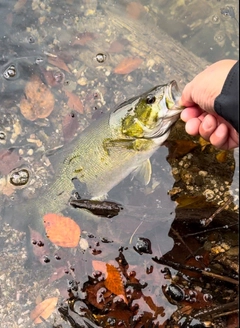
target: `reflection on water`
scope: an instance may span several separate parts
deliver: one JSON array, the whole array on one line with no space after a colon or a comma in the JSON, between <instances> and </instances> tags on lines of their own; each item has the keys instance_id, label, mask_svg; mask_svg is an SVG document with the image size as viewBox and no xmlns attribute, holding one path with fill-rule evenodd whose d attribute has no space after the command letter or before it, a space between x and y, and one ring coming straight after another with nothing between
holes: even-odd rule
<instances>
[{"instance_id":1,"label":"reflection on water","mask_svg":"<svg viewBox=\"0 0 240 328\"><path fill-rule=\"evenodd\" d=\"M146 187L135 179L127 178L109 192L109 200L124 205L119 215L112 218L79 219L78 213L67 206L63 214L76 220L81 228L80 246L72 248L58 246L44 237L42 224L38 223L29 230L26 218L32 212L31 223L37 221L34 210L29 210L29 200L39 198L51 183L56 163L61 162L63 152L70 147L72 141L93 121L98 121L104 113L126 100L142 93L152 87L175 79L181 88L209 63L224 58L238 58L238 3L221 1L117 1L57 1L1 1L0 8L0 87L1 93L0 116L0 165L1 249L0 274L2 294L0 305L0 317L7 327L35 327L33 321L40 322L39 327L73 327L77 325L84 327L157 327L188 326L212 320L219 326L235 320L237 264L237 236L236 215L238 166L234 173L234 160L232 152L217 151L197 137L190 140L180 123L174 130L165 147L161 147L152 158L152 180ZM210 227L202 227L199 222L212 214L214 218ZM230 196L230 187L235 198L228 208L224 207ZM19 215L11 221L12 206ZM26 215L20 214L22 203L26 208ZM26 244L30 234L32 245ZM228 317L223 314L230 311L232 315ZM212 277L206 275L210 268ZM239 152L234 152L237 161Z\"/></svg>"}]
</instances>

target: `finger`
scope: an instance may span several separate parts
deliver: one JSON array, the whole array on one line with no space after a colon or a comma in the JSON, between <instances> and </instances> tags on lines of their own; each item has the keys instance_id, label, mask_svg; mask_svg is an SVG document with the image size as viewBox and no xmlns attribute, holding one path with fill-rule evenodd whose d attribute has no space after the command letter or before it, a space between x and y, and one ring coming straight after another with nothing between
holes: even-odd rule
<instances>
[{"instance_id":1,"label":"finger","mask_svg":"<svg viewBox=\"0 0 240 328\"><path fill-rule=\"evenodd\" d=\"M199 117L202 113L203 112L199 107L195 107L195 106L193 107L189 107L184 109L181 114L181 119L185 122L186 122L190 119Z\"/></svg>"},{"instance_id":2,"label":"finger","mask_svg":"<svg viewBox=\"0 0 240 328\"><path fill-rule=\"evenodd\" d=\"M217 127L210 137L210 140L211 144L218 148L225 149L229 148L228 147L227 143L229 136L229 132L228 128L226 124L222 123Z\"/></svg>"},{"instance_id":3,"label":"finger","mask_svg":"<svg viewBox=\"0 0 240 328\"><path fill-rule=\"evenodd\" d=\"M193 106L195 103L192 98L191 96L192 88L192 84L191 82L189 83L184 87L181 97L180 101L179 101L181 106L188 107Z\"/></svg>"},{"instance_id":4,"label":"finger","mask_svg":"<svg viewBox=\"0 0 240 328\"><path fill-rule=\"evenodd\" d=\"M199 129L199 133L205 140L209 140L210 138L210 137L216 129L218 125L216 118L213 115L209 114L205 116L200 125Z\"/></svg>"},{"instance_id":5,"label":"finger","mask_svg":"<svg viewBox=\"0 0 240 328\"><path fill-rule=\"evenodd\" d=\"M201 124L201 121L197 118L193 118L189 120L188 120L185 126L185 129L187 133L194 136L199 134L199 128Z\"/></svg>"}]
</instances>

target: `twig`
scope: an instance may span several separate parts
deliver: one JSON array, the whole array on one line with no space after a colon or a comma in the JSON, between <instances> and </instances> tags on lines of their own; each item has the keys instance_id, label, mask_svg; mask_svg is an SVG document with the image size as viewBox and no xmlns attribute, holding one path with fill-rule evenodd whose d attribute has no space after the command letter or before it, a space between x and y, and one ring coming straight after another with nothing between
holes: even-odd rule
<instances>
[{"instance_id":1,"label":"twig","mask_svg":"<svg viewBox=\"0 0 240 328\"><path fill-rule=\"evenodd\" d=\"M162 258L159 258L155 257L151 259L157 263L167 265L177 270L181 269L186 270L197 272L205 276L206 276L223 281L224 281L237 285L239 284L238 280L229 277L221 276L221 275L206 271L199 268L194 267L171 261L166 260Z\"/></svg>"},{"instance_id":2,"label":"twig","mask_svg":"<svg viewBox=\"0 0 240 328\"><path fill-rule=\"evenodd\" d=\"M208 218L203 219L200 221L203 226L206 227L211 223L216 216L218 214L222 212L226 207L226 206L230 205L231 201L232 203L233 197L234 196L230 196L226 202L220 207Z\"/></svg>"},{"instance_id":3,"label":"twig","mask_svg":"<svg viewBox=\"0 0 240 328\"><path fill-rule=\"evenodd\" d=\"M232 227L238 225L238 223L235 223L231 225L226 225L218 227L213 228L200 231L193 233L189 233L183 236L186 237L184 238L197 235L202 234L203 234L213 231L223 229L227 229Z\"/></svg>"}]
</instances>

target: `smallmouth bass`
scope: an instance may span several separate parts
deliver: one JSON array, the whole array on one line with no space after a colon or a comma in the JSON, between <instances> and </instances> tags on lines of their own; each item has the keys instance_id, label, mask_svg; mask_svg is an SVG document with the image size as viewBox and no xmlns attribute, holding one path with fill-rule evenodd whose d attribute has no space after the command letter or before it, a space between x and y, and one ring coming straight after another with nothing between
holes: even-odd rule
<instances>
[{"instance_id":1,"label":"smallmouth bass","mask_svg":"<svg viewBox=\"0 0 240 328\"><path fill-rule=\"evenodd\" d=\"M31 218L30 225L40 217L50 212L60 213L67 205L74 187L73 181L77 180L84 189L79 191L81 197L83 193L92 199L101 200L106 198L109 191L131 173L138 176L144 184L148 184L151 177L151 170L150 157L167 138L173 125L178 119L182 110L177 104L180 97L176 81L157 86L141 95L124 102L114 110L105 114L98 120L90 124L68 147L61 155L62 159L57 169L54 182L46 188L44 194L37 199L31 200L20 211L20 207L9 209L8 214L12 217L23 215L26 219Z\"/></svg>"}]
</instances>

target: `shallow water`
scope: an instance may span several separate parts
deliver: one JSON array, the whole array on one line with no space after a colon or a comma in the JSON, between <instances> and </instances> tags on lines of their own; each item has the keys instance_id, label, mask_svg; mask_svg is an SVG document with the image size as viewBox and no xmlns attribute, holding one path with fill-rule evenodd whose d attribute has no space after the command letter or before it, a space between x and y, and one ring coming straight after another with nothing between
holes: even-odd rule
<instances>
[{"instance_id":1,"label":"shallow water","mask_svg":"<svg viewBox=\"0 0 240 328\"><path fill-rule=\"evenodd\" d=\"M123 101L137 95L158 84L166 83L175 78L181 88L209 63L225 58L238 59L238 1L230 3L223 1L153 1L149 2L109 1L44 1L32 0L6 1L0 0L0 88L1 92L0 116L0 172L1 240L0 276L2 289L0 316L6 327L34 327L30 316L36 305L49 298L58 297L58 308L69 295L69 281L80 281L79 290L88 282L94 270L100 270L95 261L99 261L121 267L121 261L115 259L123 255L129 266L126 271L135 273L142 287L142 294L132 296L131 307L132 314L126 317L130 327L141 327L141 319L147 327L154 323L158 326L166 323L179 306L169 302L162 292L162 286L169 283L162 272L164 265L155 263L152 259L170 253L167 259L176 260L179 249L171 254L171 250L184 243L170 230L175 217L176 204L174 194L179 186L173 173L181 159L174 155L172 160L166 159L171 150L163 146L152 156L153 176L149 185L145 188L135 179L127 178L109 192L109 199L123 204L124 210L117 216L111 219L80 220L82 235L80 246L71 249L55 246L50 242L35 249L30 257L26 247L26 236L29 232L28 223L21 217L10 222L10 217L4 215L6 209L28 203L30 198L35 198L44 193L54 174L54 166L51 162L52 156L58 161L59 148L66 149L73 139L94 120ZM129 311L121 306L111 310L115 315L100 313L101 307L92 301L88 309L99 321L102 314L102 327L121 326L118 317ZM11 172L20 167L29 173L29 183L17 187L8 182ZM234 170L229 154L231 171L225 182L230 185L235 197L233 203L238 204L238 167ZM70 323L63 321L55 308L51 316L38 327L70 327ZM141 241L147 239L151 241L151 252L140 253L136 249ZM203 151L203 155L199 157L199 166L211 156ZM187 244L195 253L198 247L191 238ZM42 238L34 230L30 239L38 240ZM216 175L216 189L223 184L222 180ZM77 216L67 208L65 213L77 220ZM35 107L32 112L26 99ZM199 193L190 195L198 197L202 189L199 184ZM79 315L77 324L84 324ZM186 228L182 234L193 233ZM239 158L237 150L235 156L237 163ZM190 257L184 251L182 256ZM177 272L173 266L172 275ZM132 309L138 303L139 309ZM88 320L94 320L88 313ZM79 291L80 299L85 299ZM216 172L222 171L216 166ZM30 87L35 83L36 89Z\"/></svg>"}]
</instances>

